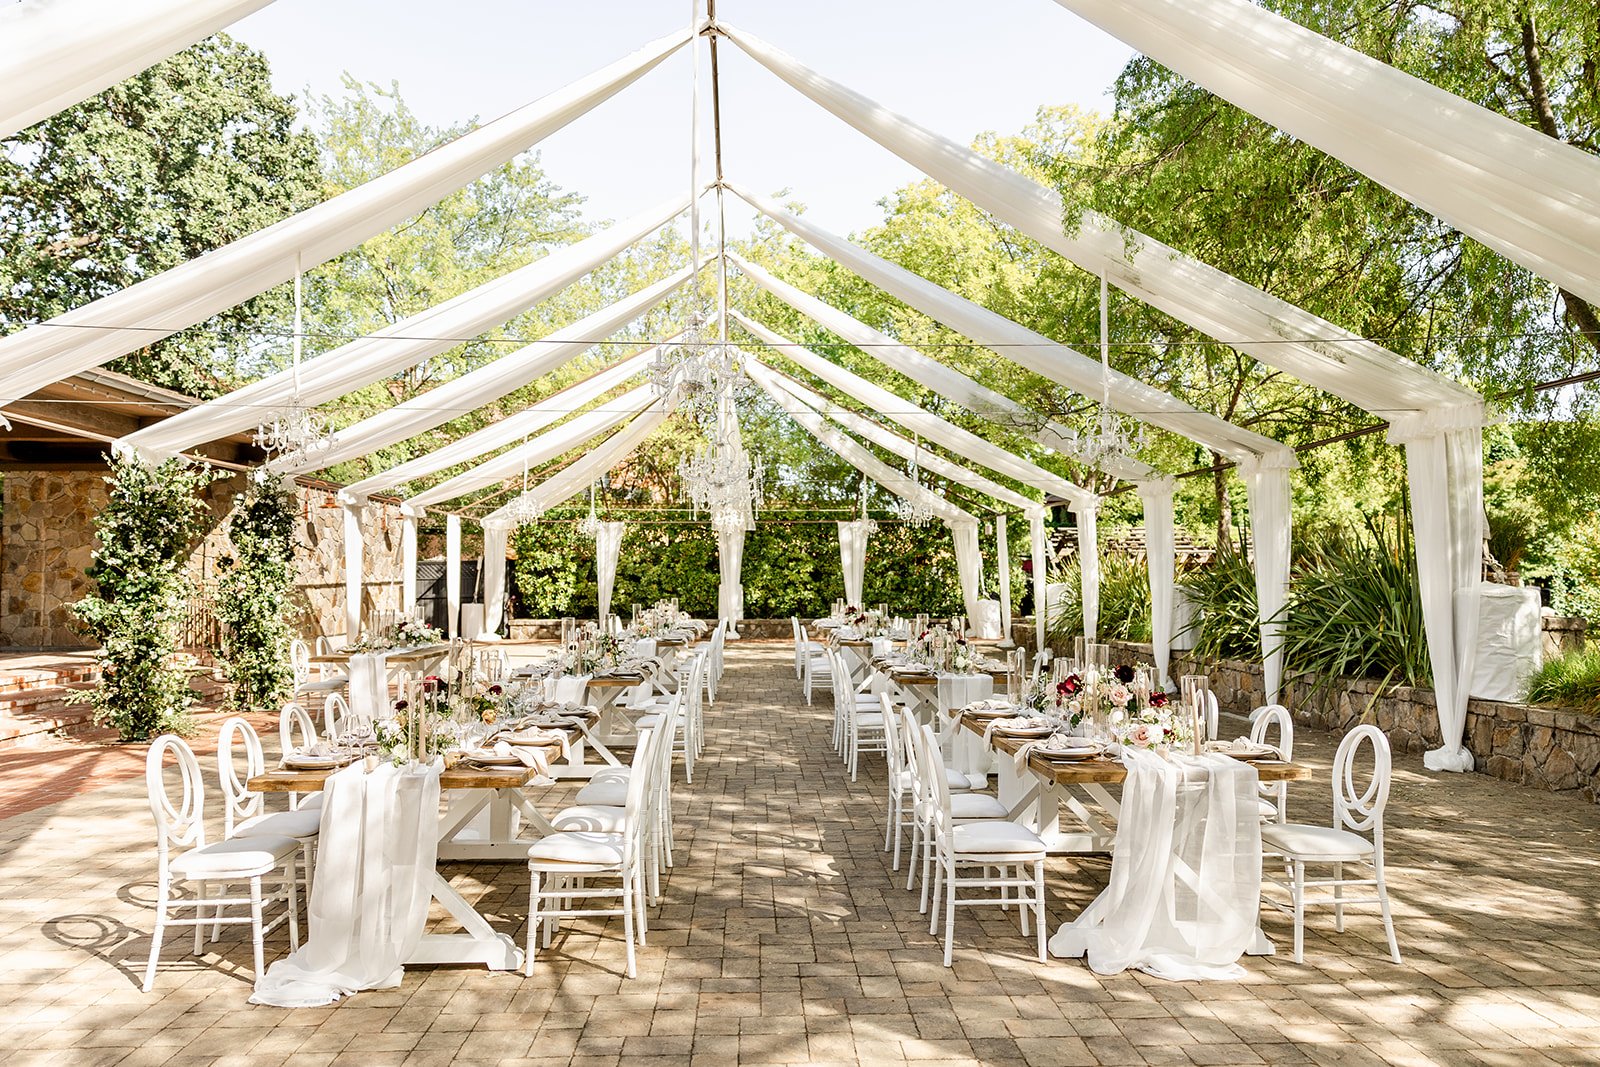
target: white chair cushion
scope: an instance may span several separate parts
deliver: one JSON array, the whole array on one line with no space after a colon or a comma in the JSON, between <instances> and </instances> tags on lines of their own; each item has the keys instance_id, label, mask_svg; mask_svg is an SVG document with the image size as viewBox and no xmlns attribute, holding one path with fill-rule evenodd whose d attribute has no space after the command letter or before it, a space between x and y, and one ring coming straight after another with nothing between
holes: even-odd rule
<instances>
[{"instance_id":1,"label":"white chair cushion","mask_svg":"<svg viewBox=\"0 0 1600 1067\"><path fill-rule=\"evenodd\" d=\"M200 879L245 878L270 872L283 865L299 851L300 843L292 838L273 836L236 837L189 850L173 858L170 863L171 874L181 879Z\"/></svg>"},{"instance_id":2,"label":"white chair cushion","mask_svg":"<svg viewBox=\"0 0 1600 1067\"><path fill-rule=\"evenodd\" d=\"M320 810L323 806L325 797L325 793L321 791L307 795L302 794L298 810L311 809Z\"/></svg>"},{"instance_id":3,"label":"white chair cushion","mask_svg":"<svg viewBox=\"0 0 1600 1067\"><path fill-rule=\"evenodd\" d=\"M621 864L623 857L623 837L618 833L567 831L543 837L531 846L528 853L530 862L563 863L610 866Z\"/></svg>"},{"instance_id":4,"label":"white chair cushion","mask_svg":"<svg viewBox=\"0 0 1600 1067\"><path fill-rule=\"evenodd\" d=\"M575 799L577 804L586 806L591 805L615 807L625 807L629 783L625 780L592 781L580 790Z\"/></svg>"},{"instance_id":5,"label":"white chair cushion","mask_svg":"<svg viewBox=\"0 0 1600 1067\"><path fill-rule=\"evenodd\" d=\"M281 836L302 840L318 836L322 811L320 806L314 808L308 807L294 810L264 813L246 820L235 827L235 837Z\"/></svg>"},{"instance_id":6,"label":"white chair cushion","mask_svg":"<svg viewBox=\"0 0 1600 1067\"><path fill-rule=\"evenodd\" d=\"M300 684L296 688L295 693L329 692L344 689L348 681L344 677L321 680L310 680Z\"/></svg>"},{"instance_id":7,"label":"white chair cushion","mask_svg":"<svg viewBox=\"0 0 1600 1067\"><path fill-rule=\"evenodd\" d=\"M585 831L611 833L619 833L623 830L625 819L625 808L596 805L575 805L561 810L551 821L558 830L569 831Z\"/></svg>"},{"instance_id":8,"label":"white chair cushion","mask_svg":"<svg viewBox=\"0 0 1600 1067\"><path fill-rule=\"evenodd\" d=\"M950 767L945 767L947 788L953 792L964 792L972 790L971 784L966 774ZM908 790L913 786L913 779L910 771L900 771L894 783L897 789Z\"/></svg>"},{"instance_id":9,"label":"white chair cushion","mask_svg":"<svg viewBox=\"0 0 1600 1067\"><path fill-rule=\"evenodd\" d=\"M1329 826L1292 823L1262 825L1261 836L1263 846L1280 853L1304 858L1366 856L1374 852L1373 842L1358 834Z\"/></svg>"},{"instance_id":10,"label":"white chair cushion","mask_svg":"<svg viewBox=\"0 0 1600 1067\"><path fill-rule=\"evenodd\" d=\"M997 820L966 823L954 827L951 832L951 847L956 854L1044 854L1046 847L1044 841L1031 830L1010 821Z\"/></svg>"},{"instance_id":11,"label":"white chair cushion","mask_svg":"<svg viewBox=\"0 0 1600 1067\"><path fill-rule=\"evenodd\" d=\"M953 794L950 799L950 809L952 817L959 820L1002 820L1007 818L1010 810L998 798L988 794L972 792Z\"/></svg>"}]
</instances>

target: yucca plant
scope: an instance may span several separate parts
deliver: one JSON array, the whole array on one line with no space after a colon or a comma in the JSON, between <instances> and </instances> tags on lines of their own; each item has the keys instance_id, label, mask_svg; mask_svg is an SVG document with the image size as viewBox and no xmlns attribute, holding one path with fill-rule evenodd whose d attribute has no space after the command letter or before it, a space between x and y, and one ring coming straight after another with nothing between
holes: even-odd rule
<instances>
[{"instance_id":1,"label":"yucca plant","mask_svg":"<svg viewBox=\"0 0 1600 1067\"><path fill-rule=\"evenodd\" d=\"M1583 709L1593 714L1600 713L1600 645L1591 645L1581 650L1544 662L1528 679L1527 703L1555 705Z\"/></svg>"},{"instance_id":2,"label":"yucca plant","mask_svg":"<svg viewBox=\"0 0 1600 1067\"><path fill-rule=\"evenodd\" d=\"M1120 553L1102 556L1098 628L1100 640L1142 642L1151 640L1151 607L1147 564L1143 558ZM1047 635L1054 642L1064 645L1083 633L1080 560L1075 560L1053 573L1052 582L1066 583L1067 591L1048 621Z\"/></svg>"},{"instance_id":3,"label":"yucca plant","mask_svg":"<svg viewBox=\"0 0 1600 1067\"><path fill-rule=\"evenodd\" d=\"M1431 679L1420 591L1410 534L1403 522L1389 526L1370 520L1365 527L1328 531L1305 542L1284 621L1285 660L1290 671L1313 683L1313 694L1333 686L1340 677L1380 680L1382 687L1428 685Z\"/></svg>"},{"instance_id":4,"label":"yucca plant","mask_svg":"<svg viewBox=\"0 0 1600 1067\"><path fill-rule=\"evenodd\" d=\"M1178 583L1194 608L1193 620L1185 632L1193 636L1193 655L1202 661L1228 658L1258 660L1262 657L1254 569L1243 551L1225 540L1210 563L1194 568Z\"/></svg>"}]
</instances>

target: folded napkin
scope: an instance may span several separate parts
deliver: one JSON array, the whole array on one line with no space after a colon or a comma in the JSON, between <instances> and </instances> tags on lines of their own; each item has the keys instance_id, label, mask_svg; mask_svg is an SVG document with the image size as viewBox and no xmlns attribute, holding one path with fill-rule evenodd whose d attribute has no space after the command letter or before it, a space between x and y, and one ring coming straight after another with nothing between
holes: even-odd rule
<instances>
[{"instance_id":1,"label":"folded napkin","mask_svg":"<svg viewBox=\"0 0 1600 1067\"><path fill-rule=\"evenodd\" d=\"M1231 741L1209 741L1203 746L1205 752L1229 755L1234 754L1245 754L1270 753L1273 758L1282 760L1281 751L1276 747L1256 742L1246 737L1238 737Z\"/></svg>"},{"instance_id":2,"label":"folded napkin","mask_svg":"<svg viewBox=\"0 0 1600 1067\"><path fill-rule=\"evenodd\" d=\"M983 737L986 745L992 741L993 734L999 729L1008 729L1038 725L1044 725L1044 720L1031 716L1016 716L992 719L986 726Z\"/></svg>"},{"instance_id":3,"label":"folded napkin","mask_svg":"<svg viewBox=\"0 0 1600 1067\"><path fill-rule=\"evenodd\" d=\"M514 746L503 740L496 743L491 750L497 757L514 757L525 766L534 770L539 778L549 778L549 765L542 749L523 746Z\"/></svg>"},{"instance_id":4,"label":"folded napkin","mask_svg":"<svg viewBox=\"0 0 1600 1067\"><path fill-rule=\"evenodd\" d=\"M1055 750L1092 752L1100 750L1100 746L1088 742L1083 739L1064 734L1058 732L1047 737L1031 740L1021 745L1013 757L1015 768L1019 773L1025 768L1029 758L1035 749L1043 747Z\"/></svg>"}]
</instances>

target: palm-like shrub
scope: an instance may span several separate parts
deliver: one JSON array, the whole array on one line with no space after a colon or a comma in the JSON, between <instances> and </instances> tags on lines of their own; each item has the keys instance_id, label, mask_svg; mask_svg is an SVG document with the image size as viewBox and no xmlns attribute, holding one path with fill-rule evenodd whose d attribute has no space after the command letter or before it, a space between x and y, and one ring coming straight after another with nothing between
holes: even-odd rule
<instances>
[{"instance_id":1,"label":"palm-like shrub","mask_svg":"<svg viewBox=\"0 0 1600 1067\"><path fill-rule=\"evenodd\" d=\"M1143 558L1121 553L1102 555L1098 628L1100 640L1142 642L1151 640L1151 611L1148 566ZM1052 574L1052 581L1066 584L1066 590L1047 621L1047 635L1052 642L1066 644L1083 633L1080 560L1075 559Z\"/></svg>"},{"instance_id":2,"label":"palm-like shrub","mask_svg":"<svg viewBox=\"0 0 1600 1067\"><path fill-rule=\"evenodd\" d=\"M1546 661L1529 677L1527 699L1528 703L1557 705L1584 709L1592 713L1600 713L1600 645L1591 645L1581 650Z\"/></svg>"},{"instance_id":3,"label":"palm-like shrub","mask_svg":"<svg viewBox=\"0 0 1600 1067\"><path fill-rule=\"evenodd\" d=\"M1193 654L1202 661L1228 658L1258 660L1262 657L1254 570L1244 552L1224 541L1210 563L1191 570L1177 583L1195 610L1187 632L1193 636Z\"/></svg>"}]
</instances>

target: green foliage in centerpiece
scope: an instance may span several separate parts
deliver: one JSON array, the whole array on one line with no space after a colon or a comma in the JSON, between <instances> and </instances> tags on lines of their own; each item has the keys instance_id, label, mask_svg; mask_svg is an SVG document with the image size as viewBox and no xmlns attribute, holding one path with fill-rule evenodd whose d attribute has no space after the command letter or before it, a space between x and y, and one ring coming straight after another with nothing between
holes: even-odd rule
<instances>
[{"instance_id":1,"label":"green foliage in centerpiece","mask_svg":"<svg viewBox=\"0 0 1600 1067\"><path fill-rule=\"evenodd\" d=\"M188 726L186 711L193 699L188 682L191 669L179 659L180 628L192 584L184 565L191 547L203 530L200 491L216 477L211 470L174 457L155 467L130 454L110 459L109 500L94 520L98 546L86 575L96 583L96 591L72 606L86 633L101 645L101 679L97 687L74 696L93 705L97 722L114 726L123 740L143 740L168 731L184 732Z\"/></svg>"},{"instance_id":2,"label":"green foliage in centerpiece","mask_svg":"<svg viewBox=\"0 0 1600 1067\"><path fill-rule=\"evenodd\" d=\"M220 655L233 684L232 705L240 711L273 709L288 693L294 680L289 652L291 639L295 502L292 494L277 477L251 476L229 519L228 533L234 552L218 584L216 611L224 630Z\"/></svg>"}]
</instances>

